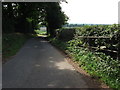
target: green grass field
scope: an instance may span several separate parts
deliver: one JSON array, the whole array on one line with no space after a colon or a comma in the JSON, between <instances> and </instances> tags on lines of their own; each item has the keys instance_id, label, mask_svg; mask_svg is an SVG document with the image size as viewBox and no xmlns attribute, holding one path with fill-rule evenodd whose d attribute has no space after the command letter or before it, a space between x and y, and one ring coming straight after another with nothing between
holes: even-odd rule
<instances>
[{"instance_id":1,"label":"green grass field","mask_svg":"<svg viewBox=\"0 0 120 90\"><path fill-rule=\"evenodd\" d=\"M41 35L45 35L47 32L44 30L35 30L35 32L38 36Z\"/></svg>"}]
</instances>

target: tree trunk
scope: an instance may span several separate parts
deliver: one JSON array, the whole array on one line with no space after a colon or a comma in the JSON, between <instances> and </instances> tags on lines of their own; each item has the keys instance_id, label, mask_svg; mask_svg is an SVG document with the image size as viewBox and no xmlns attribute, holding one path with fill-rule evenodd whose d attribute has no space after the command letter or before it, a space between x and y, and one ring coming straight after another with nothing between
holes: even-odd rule
<instances>
[{"instance_id":1,"label":"tree trunk","mask_svg":"<svg viewBox=\"0 0 120 90\"><path fill-rule=\"evenodd\" d=\"M49 27L47 25L46 27L47 31L47 35L51 34L50 33Z\"/></svg>"},{"instance_id":2,"label":"tree trunk","mask_svg":"<svg viewBox=\"0 0 120 90\"><path fill-rule=\"evenodd\" d=\"M50 37L55 37L56 35L55 29L50 29Z\"/></svg>"}]
</instances>

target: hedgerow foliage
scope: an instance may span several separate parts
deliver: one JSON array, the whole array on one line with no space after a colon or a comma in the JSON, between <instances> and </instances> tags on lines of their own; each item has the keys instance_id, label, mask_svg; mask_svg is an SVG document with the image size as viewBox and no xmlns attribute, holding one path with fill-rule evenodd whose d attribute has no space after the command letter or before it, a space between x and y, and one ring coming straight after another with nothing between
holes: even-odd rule
<instances>
[{"instance_id":1,"label":"hedgerow foliage","mask_svg":"<svg viewBox=\"0 0 120 90\"><path fill-rule=\"evenodd\" d=\"M101 38L95 39L90 39L89 43L90 41L89 45L94 46L98 46L96 47L103 46L107 46L105 47L110 49L115 48L115 50L117 49L119 45L118 44L120 43L118 43L120 40L120 28L118 24L113 24L115 25L99 25L91 26L87 26L76 28L76 30L75 39L81 43L79 44L85 45L87 44L89 39L85 38L87 39L83 38L79 38L79 36L96 36L94 37L98 36L96 37L100 36L107 37L111 37L107 39L106 38L102 39Z\"/></svg>"},{"instance_id":2,"label":"hedgerow foliage","mask_svg":"<svg viewBox=\"0 0 120 90\"><path fill-rule=\"evenodd\" d=\"M120 60L111 58L109 55L105 55L104 53L100 52L93 52L89 50L86 45L87 40L83 39L80 39L79 36L109 36L111 40L114 40L114 43L112 45L116 44L116 48L120 49L119 48L119 41L120 35L119 31L120 29L118 25L99 25L97 26L87 26L76 28L76 33L74 33L74 38L71 40L67 42L63 42L64 40L62 41L57 39L52 39L51 42L55 45L56 45L67 52L70 56L72 56L74 61L78 62L80 66L84 69L91 75L94 77L96 77L103 81L108 85L113 88L117 88L116 89L120 88ZM106 41L103 39L97 39L95 42L96 46L101 45L111 45L109 42L108 44L106 39ZM85 45L86 47L81 47L81 45Z\"/></svg>"},{"instance_id":3,"label":"hedgerow foliage","mask_svg":"<svg viewBox=\"0 0 120 90\"><path fill-rule=\"evenodd\" d=\"M89 72L91 75L96 77L96 76L100 78L102 80L107 84L111 86L109 87L116 88L120 88L120 62L119 60L115 60L113 59L109 56L107 56L103 53L98 52L94 52L94 53L90 51L86 48L87 49L78 46L76 43L76 40L72 40L68 42L68 46L69 44L68 48L67 46L68 50L74 59L75 61L79 62L79 65Z\"/></svg>"}]
</instances>

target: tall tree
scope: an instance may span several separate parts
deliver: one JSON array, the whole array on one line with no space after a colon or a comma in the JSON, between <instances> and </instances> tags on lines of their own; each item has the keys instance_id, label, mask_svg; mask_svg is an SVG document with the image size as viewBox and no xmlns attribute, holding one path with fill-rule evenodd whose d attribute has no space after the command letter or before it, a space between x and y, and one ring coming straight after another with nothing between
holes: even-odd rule
<instances>
[{"instance_id":1,"label":"tall tree","mask_svg":"<svg viewBox=\"0 0 120 90\"><path fill-rule=\"evenodd\" d=\"M50 33L51 37L55 37L56 34L55 29L57 29L63 27L61 26L65 24L68 19L68 17L64 14L65 13L61 11L61 8L58 2L54 2L50 3L47 3L47 5L45 9L46 13L46 18L45 19L48 33Z\"/></svg>"},{"instance_id":2,"label":"tall tree","mask_svg":"<svg viewBox=\"0 0 120 90\"><path fill-rule=\"evenodd\" d=\"M59 29L58 28L62 27L62 25L66 22L68 18L67 17L64 13L64 12L61 11L61 7L60 7L59 3L55 2L47 3L43 2L45 3L39 3L23 2L17 2L13 3L9 2L10 3L2 3L3 5L3 30L5 31L9 31L25 33L31 33L36 29L38 24L41 23L41 24L46 26L47 27L47 31L53 38L55 35L55 29Z\"/></svg>"},{"instance_id":3,"label":"tall tree","mask_svg":"<svg viewBox=\"0 0 120 90\"><path fill-rule=\"evenodd\" d=\"M2 3L2 15L3 13L2 18L2 22L3 32L9 33L10 32L14 32L15 28L14 29L15 19L13 13L13 8L12 3Z\"/></svg>"}]
</instances>

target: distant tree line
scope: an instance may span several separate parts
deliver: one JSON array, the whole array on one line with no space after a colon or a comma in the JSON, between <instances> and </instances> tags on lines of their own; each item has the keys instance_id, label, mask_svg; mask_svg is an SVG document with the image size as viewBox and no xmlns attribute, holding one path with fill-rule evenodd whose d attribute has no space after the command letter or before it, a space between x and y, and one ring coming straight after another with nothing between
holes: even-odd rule
<instances>
[{"instance_id":1,"label":"distant tree line","mask_svg":"<svg viewBox=\"0 0 120 90\"><path fill-rule=\"evenodd\" d=\"M66 24L62 26L65 27L79 27L88 25L90 26L99 25L97 26L102 25L110 25L108 24Z\"/></svg>"},{"instance_id":2,"label":"distant tree line","mask_svg":"<svg viewBox=\"0 0 120 90\"><path fill-rule=\"evenodd\" d=\"M27 33L33 33L35 29L39 28L40 25L43 25L47 27L47 34L50 34L52 38L53 37L56 35L55 30L62 27L62 25L63 25L67 22L68 18L61 9L60 4L61 3L55 2L48 2L50 3L46 2L3 2L2 5L2 25L3 33L10 33L14 32Z\"/></svg>"}]
</instances>

